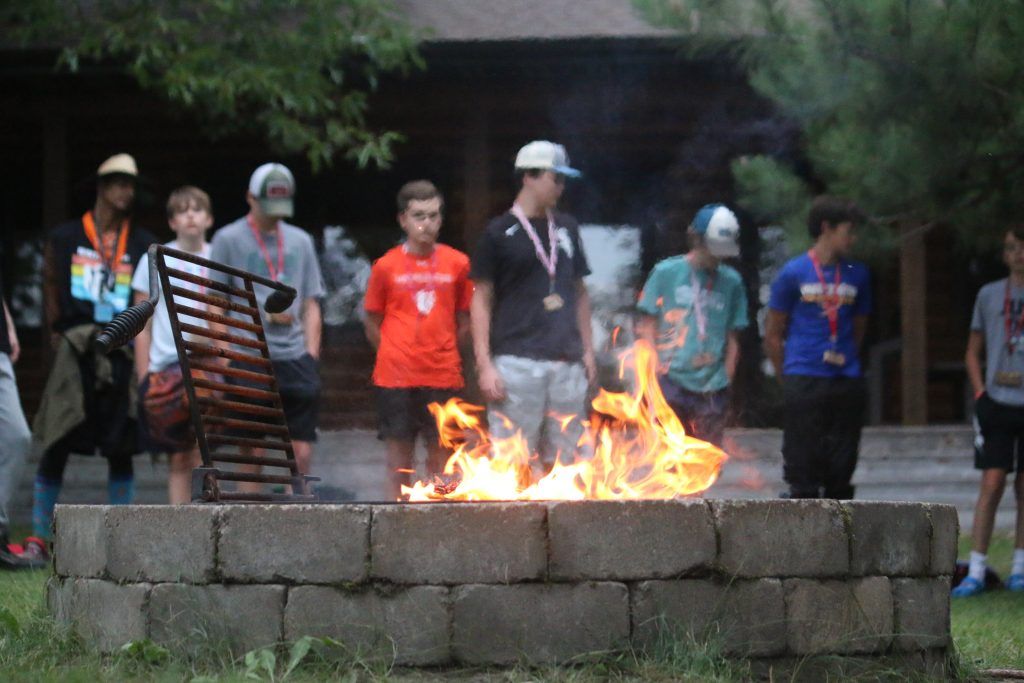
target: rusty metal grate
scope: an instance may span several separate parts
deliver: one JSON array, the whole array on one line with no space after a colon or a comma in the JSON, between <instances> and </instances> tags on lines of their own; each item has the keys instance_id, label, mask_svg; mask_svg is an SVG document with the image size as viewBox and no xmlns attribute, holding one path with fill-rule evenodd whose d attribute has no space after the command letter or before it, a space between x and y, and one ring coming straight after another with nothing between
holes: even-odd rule
<instances>
[{"instance_id":1,"label":"rusty metal grate","mask_svg":"<svg viewBox=\"0 0 1024 683\"><path fill-rule=\"evenodd\" d=\"M154 313L162 291L165 299L189 404L191 422L204 465L193 472L195 497L208 502L242 501L257 502L303 502L316 500L308 483L317 479L299 473L255 295L254 283L274 289L263 306L269 314L287 310L296 296L296 290L280 283L185 252L154 244L149 249L150 298L118 314L104 329L96 342L107 352L125 344L135 337ZM242 289L167 265L169 257L240 278L245 285ZM291 493L223 489L221 482L270 484L290 487ZM258 465L278 473L244 472L220 467L224 465ZM208 305L212 310L181 303L177 298ZM280 455L244 453L240 449L258 449ZM186 322L182 318L208 321L209 327ZM199 292L180 285L185 282L200 286ZM241 318L227 315L228 311L240 314Z\"/></svg>"}]
</instances>

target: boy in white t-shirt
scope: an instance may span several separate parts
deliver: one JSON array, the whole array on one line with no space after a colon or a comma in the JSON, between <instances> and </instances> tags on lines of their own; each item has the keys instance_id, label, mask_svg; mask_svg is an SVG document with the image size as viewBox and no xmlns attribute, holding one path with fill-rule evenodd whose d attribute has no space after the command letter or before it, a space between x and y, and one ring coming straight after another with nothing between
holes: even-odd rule
<instances>
[{"instance_id":1,"label":"boy in white t-shirt","mask_svg":"<svg viewBox=\"0 0 1024 683\"><path fill-rule=\"evenodd\" d=\"M174 504L189 503L191 496L191 470L200 463L199 451L190 425L188 404L165 297L161 296L157 311L135 341L135 361L139 387L139 426L143 449L152 452L167 452L169 456L169 503ZM210 199L204 191L192 186L184 186L172 192L167 203L168 224L177 237L165 246L207 258L211 249L205 236L213 221ZM149 297L149 259L142 259L137 267L132 282L136 304ZM167 266L204 277L209 276L206 268L183 260L166 257ZM178 303L205 310L206 304L178 296ZM201 291L202 286L174 279L175 286ZM185 320L191 324L206 326L206 321L189 317Z\"/></svg>"}]
</instances>

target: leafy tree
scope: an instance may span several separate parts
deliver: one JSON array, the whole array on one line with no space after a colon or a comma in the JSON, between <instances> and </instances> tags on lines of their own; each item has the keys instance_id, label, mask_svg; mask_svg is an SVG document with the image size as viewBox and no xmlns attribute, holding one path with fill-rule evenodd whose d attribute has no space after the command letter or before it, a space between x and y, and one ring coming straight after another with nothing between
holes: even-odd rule
<instances>
[{"instance_id":1,"label":"leafy tree","mask_svg":"<svg viewBox=\"0 0 1024 683\"><path fill-rule=\"evenodd\" d=\"M1006 222L1021 219L1021 188L1024 181L1024 1L1013 0L633 0L652 22L676 27L688 36L688 48L701 54L729 55L747 71L752 87L800 125L810 173L802 177L778 159L756 157L734 161L732 168L741 205L760 217L787 225L793 247L807 244L803 218L811 192L823 190L857 199L875 221L865 234L867 245L885 249L899 243L894 228L924 230L941 222L954 226L966 245L989 243Z\"/></svg>"},{"instance_id":2,"label":"leafy tree","mask_svg":"<svg viewBox=\"0 0 1024 683\"><path fill-rule=\"evenodd\" d=\"M241 132L258 133L283 153L305 153L316 170L342 156L363 166L373 163L385 167L391 159L398 133L372 130L367 122L368 100L382 75L422 66L414 35L396 16L389 2L378 0L212 0L207 2L123 0L68 1L60 0L24 0L0 9L0 23L29 46L60 46L59 65L74 72L85 62L110 62L120 65L144 87L197 116L212 137Z\"/></svg>"}]
</instances>

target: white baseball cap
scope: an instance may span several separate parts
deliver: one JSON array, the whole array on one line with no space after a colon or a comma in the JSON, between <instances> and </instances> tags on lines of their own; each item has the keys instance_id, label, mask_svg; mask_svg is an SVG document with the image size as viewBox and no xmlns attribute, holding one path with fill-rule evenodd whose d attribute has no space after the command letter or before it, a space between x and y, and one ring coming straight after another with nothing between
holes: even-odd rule
<instances>
[{"instance_id":1,"label":"white baseball cap","mask_svg":"<svg viewBox=\"0 0 1024 683\"><path fill-rule=\"evenodd\" d=\"M695 233L702 236L709 251L714 256L720 258L737 257L740 252L738 243L739 231L739 223L735 215L729 208L722 204L708 204L701 208L696 214L690 226Z\"/></svg>"},{"instance_id":2,"label":"white baseball cap","mask_svg":"<svg viewBox=\"0 0 1024 683\"><path fill-rule=\"evenodd\" d=\"M250 178L248 190L258 201L263 212L270 216L289 218L293 216L294 208L295 182L292 174L287 167L279 163L266 163L257 168Z\"/></svg>"},{"instance_id":3,"label":"white baseball cap","mask_svg":"<svg viewBox=\"0 0 1024 683\"><path fill-rule=\"evenodd\" d=\"M539 140L530 142L519 150L515 162L515 169L520 170L551 170L558 174L578 179L582 174L580 171L569 166L569 158L564 146L549 141Z\"/></svg>"}]
</instances>

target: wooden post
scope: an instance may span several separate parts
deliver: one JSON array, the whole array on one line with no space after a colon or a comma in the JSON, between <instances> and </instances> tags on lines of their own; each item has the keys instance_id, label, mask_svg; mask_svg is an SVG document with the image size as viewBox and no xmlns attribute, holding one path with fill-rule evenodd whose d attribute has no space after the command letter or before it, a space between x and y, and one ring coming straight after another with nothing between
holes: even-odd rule
<instances>
[{"instance_id":1,"label":"wooden post","mask_svg":"<svg viewBox=\"0 0 1024 683\"><path fill-rule=\"evenodd\" d=\"M464 204L464 213L463 236L466 249L471 252L489 217L490 207L490 150L488 142L488 125L486 108L481 104L470 108L464 146L464 180L463 184Z\"/></svg>"},{"instance_id":2,"label":"wooden post","mask_svg":"<svg viewBox=\"0 0 1024 683\"><path fill-rule=\"evenodd\" d=\"M900 266L900 288L902 344L901 348L902 424L907 425L922 425L926 423L928 413L927 378L926 273L925 231L919 225L906 225L901 228Z\"/></svg>"}]
</instances>

